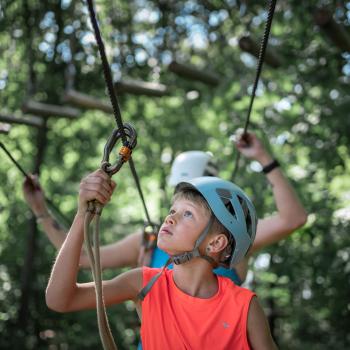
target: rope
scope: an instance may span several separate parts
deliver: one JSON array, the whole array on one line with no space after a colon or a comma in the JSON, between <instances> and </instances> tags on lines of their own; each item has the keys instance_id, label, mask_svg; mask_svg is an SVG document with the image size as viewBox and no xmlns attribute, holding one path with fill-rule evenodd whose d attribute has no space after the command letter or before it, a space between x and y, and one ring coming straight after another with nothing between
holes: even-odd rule
<instances>
[{"instance_id":1,"label":"rope","mask_svg":"<svg viewBox=\"0 0 350 350\"><path fill-rule=\"evenodd\" d=\"M86 250L90 263L96 290L96 302L98 325L100 337L104 349L113 350L117 350L117 347L114 341L109 324L104 302L103 295L102 279L101 275L102 275L100 263L99 231L99 227L100 215L95 215L91 212L87 212L85 216L84 225L84 238ZM89 231L89 225L93 219L95 219L93 237L93 242L91 242ZM94 250L92 247L93 244Z\"/></svg>"},{"instance_id":2,"label":"rope","mask_svg":"<svg viewBox=\"0 0 350 350\"><path fill-rule=\"evenodd\" d=\"M86 245L95 284L98 325L103 348L106 350L113 350L117 349L109 325L103 298L103 288L102 283L99 250L99 216L103 208L94 202L92 213L87 212L85 219L85 227L84 232ZM102 62L104 77L112 107L114 116L120 133L120 137L124 147L132 149L136 144L136 132L135 135L135 143L132 145L129 144L128 136L125 131L120 109L114 89L112 77L102 38L99 29L93 4L93 0L87 0L90 17L99 51ZM148 222L151 224L151 222L142 191L139 178L136 171L132 158L130 157L125 158L123 157L119 160L120 166L127 160L129 160L130 168L136 184L137 189L139 193ZM89 225L94 215L95 221L93 237L94 252L92 252L91 242L89 238ZM118 171L120 167L116 166L113 172L106 172L111 176L114 172ZM113 147L115 143L111 142L110 146ZM109 145L105 151L109 152ZM101 168L104 168L102 164Z\"/></svg>"},{"instance_id":3,"label":"rope","mask_svg":"<svg viewBox=\"0 0 350 350\"><path fill-rule=\"evenodd\" d=\"M100 337L104 350L117 350L109 324L104 301L103 294L102 272L100 262L99 228L100 218L103 209L103 205L96 200L89 202L84 221L84 240L90 264L95 285L96 303L98 325ZM124 146L120 149L118 161L113 166L109 162L109 156L114 146L121 137L121 133L119 129L115 129L105 145L103 159L101 164L101 168L110 177L121 169L122 165L128 160L131 154L132 150L137 144L137 137L136 132L132 127L132 126L126 123L123 128L125 134L128 138L127 141L128 147ZM95 219L93 233L93 242L91 242L89 228L90 222Z\"/></svg>"},{"instance_id":4,"label":"rope","mask_svg":"<svg viewBox=\"0 0 350 350\"><path fill-rule=\"evenodd\" d=\"M129 166L132 173L138 190L142 203L145 213L147 220L149 225L152 225L152 221L151 220L148 212L143 194L141 188L140 182L136 172L135 166L132 160L132 158L130 158L129 162Z\"/></svg>"},{"instance_id":5,"label":"rope","mask_svg":"<svg viewBox=\"0 0 350 350\"><path fill-rule=\"evenodd\" d=\"M112 106L114 115L117 125L120 130L121 134L121 138L124 144L127 142L126 135L125 136L123 125L121 113L117 98L114 90L113 81L111 73L110 68L106 54L104 44L100 32L96 17L96 15L93 4L93 0L87 0L88 7L90 15L90 18L94 31L95 38L97 43L100 55L102 61L102 65L103 69L105 82L107 86L109 96Z\"/></svg>"},{"instance_id":6,"label":"rope","mask_svg":"<svg viewBox=\"0 0 350 350\"><path fill-rule=\"evenodd\" d=\"M243 138L247 133L248 127L250 122L250 118L255 97L257 88L261 73L269 37L276 4L277 0L270 0L267 20L265 26L264 33L260 48L257 66L255 79L249 106L247 114L243 134ZM233 172L231 178L233 182L237 173L239 164L240 157L240 153L237 153L236 159Z\"/></svg>"},{"instance_id":7,"label":"rope","mask_svg":"<svg viewBox=\"0 0 350 350\"><path fill-rule=\"evenodd\" d=\"M95 38L97 43L102 63L103 70L104 76L113 110L113 113L118 127L121 133L121 138L125 146L127 143L127 138L125 134L124 129L120 108L114 88L113 81L111 73L110 68L106 54L104 44L100 32L96 17L96 15L93 4L93 0L87 0L90 16L90 17L94 31ZM139 195L141 199L144 210L148 223L151 224L150 216L145 202L143 193L140 185L140 181L132 158L129 158L129 166L133 176Z\"/></svg>"},{"instance_id":8,"label":"rope","mask_svg":"<svg viewBox=\"0 0 350 350\"><path fill-rule=\"evenodd\" d=\"M34 188L38 187L37 186L29 175L22 167L14 158L2 142L0 142L0 146L8 156L13 163L17 168L24 176L26 178L30 181ZM51 200L44 196L44 198L47 203L52 211L54 211L64 222L64 228L67 229L70 225L71 220L64 215L54 204Z\"/></svg>"}]
</instances>

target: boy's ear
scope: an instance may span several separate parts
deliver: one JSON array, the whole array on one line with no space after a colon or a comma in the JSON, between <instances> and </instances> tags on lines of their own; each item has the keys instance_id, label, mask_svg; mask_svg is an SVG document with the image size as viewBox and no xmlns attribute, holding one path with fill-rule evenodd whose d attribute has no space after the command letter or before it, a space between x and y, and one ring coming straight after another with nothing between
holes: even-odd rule
<instances>
[{"instance_id":1,"label":"boy's ear","mask_svg":"<svg viewBox=\"0 0 350 350\"><path fill-rule=\"evenodd\" d=\"M218 234L216 235L212 238L209 241L206 249L207 253L218 253L224 250L227 246L229 242L228 243L228 239L226 235L222 233L223 234Z\"/></svg>"}]
</instances>

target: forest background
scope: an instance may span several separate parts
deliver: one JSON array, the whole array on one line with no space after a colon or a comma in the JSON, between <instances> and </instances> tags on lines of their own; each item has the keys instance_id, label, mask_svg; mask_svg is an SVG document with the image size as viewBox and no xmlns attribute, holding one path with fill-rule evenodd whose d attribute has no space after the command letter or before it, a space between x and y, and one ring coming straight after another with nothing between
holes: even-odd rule
<instances>
[{"instance_id":1,"label":"forest background","mask_svg":"<svg viewBox=\"0 0 350 350\"><path fill-rule=\"evenodd\" d=\"M281 349L350 349L350 237L349 233L350 205L349 110L350 58L349 37L350 1L278 1L269 43L269 53L277 62L264 65L253 110L250 128L267 142L295 187L309 215L307 224L287 239L259 253L252 262L247 284L257 292L268 316L274 336ZM138 144L133 156L152 219L159 222L166 212L171 192L166 182L172 160L181 151L197 149L212 152L220 168L221 177L230 179L236 154L229 135L244 125L255 75L256 57L240 49L241 38L248 35L256 44L261 40L267 15L267 1L201 0L124 0L112 1L98 0L96 7L113 77L117 83L131 79L162 84L155 87L167 92L161 97L118 93L123 119L132 123L138 132ZM40 179L47 195L65 216L72 220L76 209L78 185L81 177L100 166L104 144L115 125L113 115L97 109L85 109L70 105L64 97L70 88L108 103L101 62L91 27L85 2L76 0L46 1L24 0L0 0L0 139L27 172L40 172ZM23 176L1 150L0 175L0 344L2 349L96 349L100 347L95 311L61 314L47 310L44 292L56 251L40 230L23 198L22 189ZM115 176L119 187L111 203L105 208L102 218L102 243L112 242L142 227L144 215L128 166ZM273 213L275 209L271 190L257 163L242 160L236 180L253 198L260 217ZM132 305L128 303L109 309L110 323L120 349L137 349L139 323ZM212 85L182 77L169 70L172 60L196 67L203 75L212 71L218 80ZM333 28L316 24L320 6L328 8ZM341 29L344 35L343 46L330 38L340 36L335 31ZM57 114L41 110L48 104L59 106ZM80 279L91 279L90 271L83 271ZM32 101L44 103L34 112ZM117 271L105 271L105 277L112 277ZM73 113L62 118L63 111Z\"/></svg>"}]
</instances>

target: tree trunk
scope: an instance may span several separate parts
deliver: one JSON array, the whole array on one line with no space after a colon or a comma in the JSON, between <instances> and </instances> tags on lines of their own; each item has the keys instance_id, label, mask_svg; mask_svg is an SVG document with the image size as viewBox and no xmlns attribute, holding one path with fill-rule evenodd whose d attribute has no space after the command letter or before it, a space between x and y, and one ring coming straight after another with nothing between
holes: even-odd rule
<instances>
[{"instance_id":1,"label":"tree trunk","mask_svg":"<svg viewBox=\"0 0 350 350\"><path fill-rule=\"evenodd\" d=\"M350 37L343 26L335 21L333 18L332 13L327 10L323 8L324 9L319 9L315 12L314 17L316 24L320 26L335 45L343 51L350 52Z\"/></svg>"}]
</instances>

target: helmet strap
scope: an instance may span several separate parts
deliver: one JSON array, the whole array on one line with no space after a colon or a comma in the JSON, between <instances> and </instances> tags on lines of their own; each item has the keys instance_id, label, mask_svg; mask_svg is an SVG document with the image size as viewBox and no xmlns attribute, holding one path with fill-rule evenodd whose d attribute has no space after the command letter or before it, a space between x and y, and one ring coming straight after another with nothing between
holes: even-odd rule
<instances>
[{"instance_id":1,"label":"helmet strap","mask_svg":"<svg viewBox=\"0 0 350 350\"><path fill-rule=\"evenodd\" d=\"M171 265L172 260L173 259L169 258L166 263L163 267L160 272L159 272L155 275L152 278L142 289L139 293L138 295L138 299L142 301L143 301L146 296L149 292L157 280L159 279L163 272L170 263Z\"/></svg>"},{"instance_id":2,"label":"helmet strap","mask_svg":"<svg viewBox=\"0 0 350 350\"><path fill-rule=\"evenodd\" d=\"M198 257L202 258L206 260L216 268L218 265L216 261L211 257L207 255L203 254L200 253L199 248L199 247L206 237L210 231L211 228L214 221L214 217L212 214L208 223L202 232L197 240L196 239L195 245L192 251L185 252L181 254L171 256L171 259L174 264L179 265L189 261L193 258Z\"/></svg>"},{"instance_id":3,"label":"helmet strap","mask_svg":"<svg viewBox=\"0 0 350 350\"><path fill-rule=\"evenodd\" d=\"M147 294L148 294L155 283L160 277L167 266L173 262L173 263L177 265L190 261L192 258L197 257L203 258L213 265L214 268L218 267L218 263L211 257L207 255L200 253L199 248L200 245L208 234L214 221L214 215L211 215L210 219L204 230L202 232L197 240L196 240L194 248L192 251L181 253L183 254L174 255L170 257L159 273L152 277L152 279L148 282L146 286L142 288L142 289L138 295L139 300L143 301Z\"/></svg>"}]
</instances>

